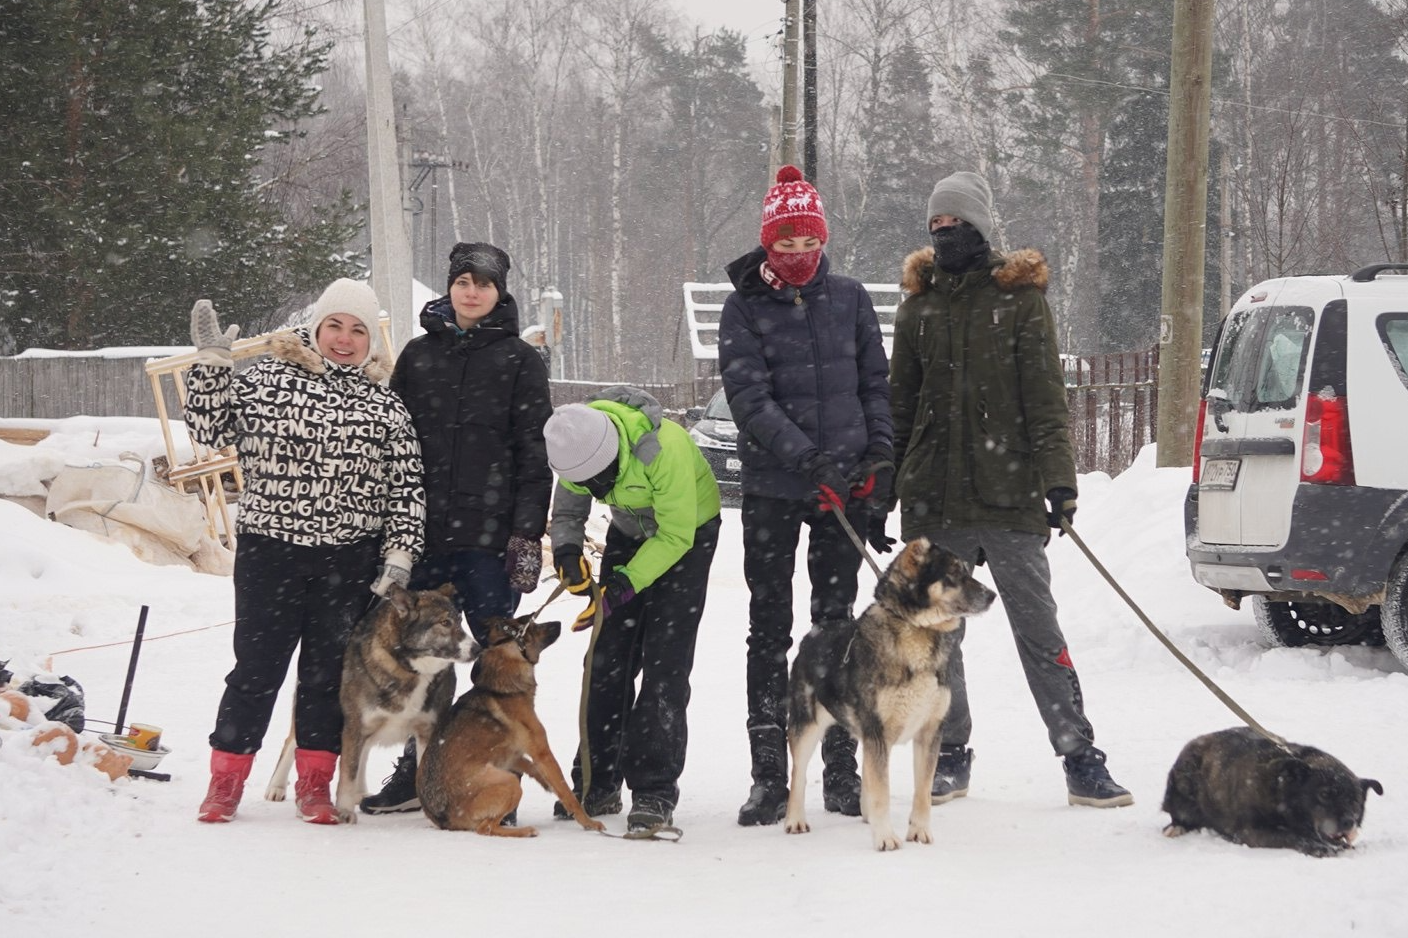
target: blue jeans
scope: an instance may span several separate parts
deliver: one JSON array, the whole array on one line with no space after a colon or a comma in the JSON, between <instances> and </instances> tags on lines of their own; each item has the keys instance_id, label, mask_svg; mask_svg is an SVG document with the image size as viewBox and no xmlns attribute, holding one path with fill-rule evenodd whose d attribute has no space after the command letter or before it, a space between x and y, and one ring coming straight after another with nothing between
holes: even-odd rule
<instances>
[{"instance_id":1,"label":"blue jeans","mask_svg":"<svg viewBox=\"0 0 1408 938\"><path fill-rule=\"evenodd\" d=\"M511 588L503 554L487 550L467 549L459 551L426 555L414 566L409 587L416 590L433 589L450 582L456 589L454 602L466 618L471 635L483 646L488 642L485 618L492 616L511 616L516 611L520 595Z\"/></svg>"}]
</instances>

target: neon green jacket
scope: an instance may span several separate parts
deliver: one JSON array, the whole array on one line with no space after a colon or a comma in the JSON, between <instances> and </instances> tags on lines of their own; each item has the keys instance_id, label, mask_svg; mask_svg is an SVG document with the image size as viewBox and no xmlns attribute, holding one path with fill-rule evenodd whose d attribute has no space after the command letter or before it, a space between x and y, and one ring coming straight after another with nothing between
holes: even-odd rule
<instances>
[{"instance_id":1,"label":"neon green jacket","mask_svg":"<svg viewBox=\"0 0 1408 938\"><path fill-rule=\"evenodd\" d=\"M663 408L653 396L638 388L622 385L604 389L587 405L608 415L620 435L619 472L614 488L601 500L611 508L612 525L643 544L622 569L638 592L645 589L678 562L693 545L696 528L720 514L720 498L717 483L707 462L684 428L663 417ZM593 498L584 487L559 478L554 495L550 529L553 546L581 545Z\"/></svg>"}]
</instances>

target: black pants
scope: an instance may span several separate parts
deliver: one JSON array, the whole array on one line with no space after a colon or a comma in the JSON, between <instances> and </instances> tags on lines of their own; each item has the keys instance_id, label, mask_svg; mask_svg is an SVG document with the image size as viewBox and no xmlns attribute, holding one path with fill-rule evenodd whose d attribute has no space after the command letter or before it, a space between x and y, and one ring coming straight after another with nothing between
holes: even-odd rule
<instances>
[{"instance_id":1,"label":"black pants","mask_svg":"<svg viewBox=\"0 0 1408 938\"><path fill-rule=\"evenodd\" d=\"M376 598L369 590L379 563L379 538L368 538L349 545L304 547L247 532L238 537L234 570L236 624L233 639L235 665L228 675L210 744L213 748L241 755L259 750L295 649L300 645L294 713L297 746L303 749L339 752L343 719L339 699L343 654L353 626Z\"/></svg>"},{"instance_id":2,"label":"black pants","mask_svg":"<svg viewBox=\"0 0 1408 938\"><path fill-rule=\"evenodd\" d=\"M856 598L861 555L832 513L819 510L816 499L788 500L745 494L742 503L744 574L750 593L747 662L747 725L750 730L771 727L786 728L788 653L793 641L793 574L802 523L810 526L807 565L811 585L810 608L812 626L851 619ZM856 532L866 531L868 508L853 502L845 513Z\"/></svg>"},{"instance_id":3,"label":"black pants","mask_svg":"<svg viewBox=\"0 0 1408 938\"><path fill-rule=\"evenodd\" d=\"M634 796L661 800L673 807L678 801L678 780L684 769L688 734L686 715L698 628L705 603L709 574L718 539L720 517L696 528L693 545L673 567L603 622L589 665L591 672L587 706L587 736L592 792L610 792L626 784ZM600 570L607 572L629 561L643 543L610 527ZM574 788L583 791L580 749L572 768Z\"/></svg>"}]
</instances>

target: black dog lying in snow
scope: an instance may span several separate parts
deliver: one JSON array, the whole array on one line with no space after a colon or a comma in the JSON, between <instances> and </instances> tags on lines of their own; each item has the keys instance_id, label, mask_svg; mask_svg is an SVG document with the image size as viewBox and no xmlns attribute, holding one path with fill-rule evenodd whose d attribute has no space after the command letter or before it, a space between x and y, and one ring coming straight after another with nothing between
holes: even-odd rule
<instances>
[{"instance_id":1,"label":"black dog lying in snow","mask_svg":"<svg viewBox=\"0 0 1408 938\"><path fill-rule=\"evenodd\" d=\"M1384 792L1377 780L1359 778L1340 761L1313 747L1288 743L1289 751L1250 728L1241 727L1199 736L1184 747L1170 771L1162 808L1172 817L1163 833L1171 837L1201 828L1210 829L1235 842L1252 847L1290 848L1319 858L1335 854L1353 845L1363 820L1367 791Z\"/></svg>"}]
</instances>

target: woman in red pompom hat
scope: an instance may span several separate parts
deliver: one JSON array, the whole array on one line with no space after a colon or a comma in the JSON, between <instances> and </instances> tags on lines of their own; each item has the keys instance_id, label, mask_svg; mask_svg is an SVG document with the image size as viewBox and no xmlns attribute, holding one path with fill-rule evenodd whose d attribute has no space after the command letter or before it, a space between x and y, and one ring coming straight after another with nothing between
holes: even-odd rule
<instances>
[{"instance_id":1,"label":"woman in red pompom hat","mask_svg":"<svg viewBox=\"0 0 1408 938\"><path fill-rule=\"evenodd\" d=\"M861 556L834 514L842 511L853 528L866 533L873 517L883 526L893 469L888 363L871 298L860 282L831 272L823 250L828 234L822 198L796 167L783 165L763 202L760 245L726 267L735 289L725 302L719 328L719 357L724 387L738 430L738 452L742 463L744 572L751 593L747 661L748 725L754 783L737 819L741 825L776 824L785 812L787 793L787 653L792 643L792 579L802 524L809 526L808 564L812 628L829 628L849 622L856 599ZM823 802L828 811L857 816L860 810L854 739L837 725L823 739ZM871 536L872 547L888 552L883 530Z\"/></svg>"}]
</instances>

